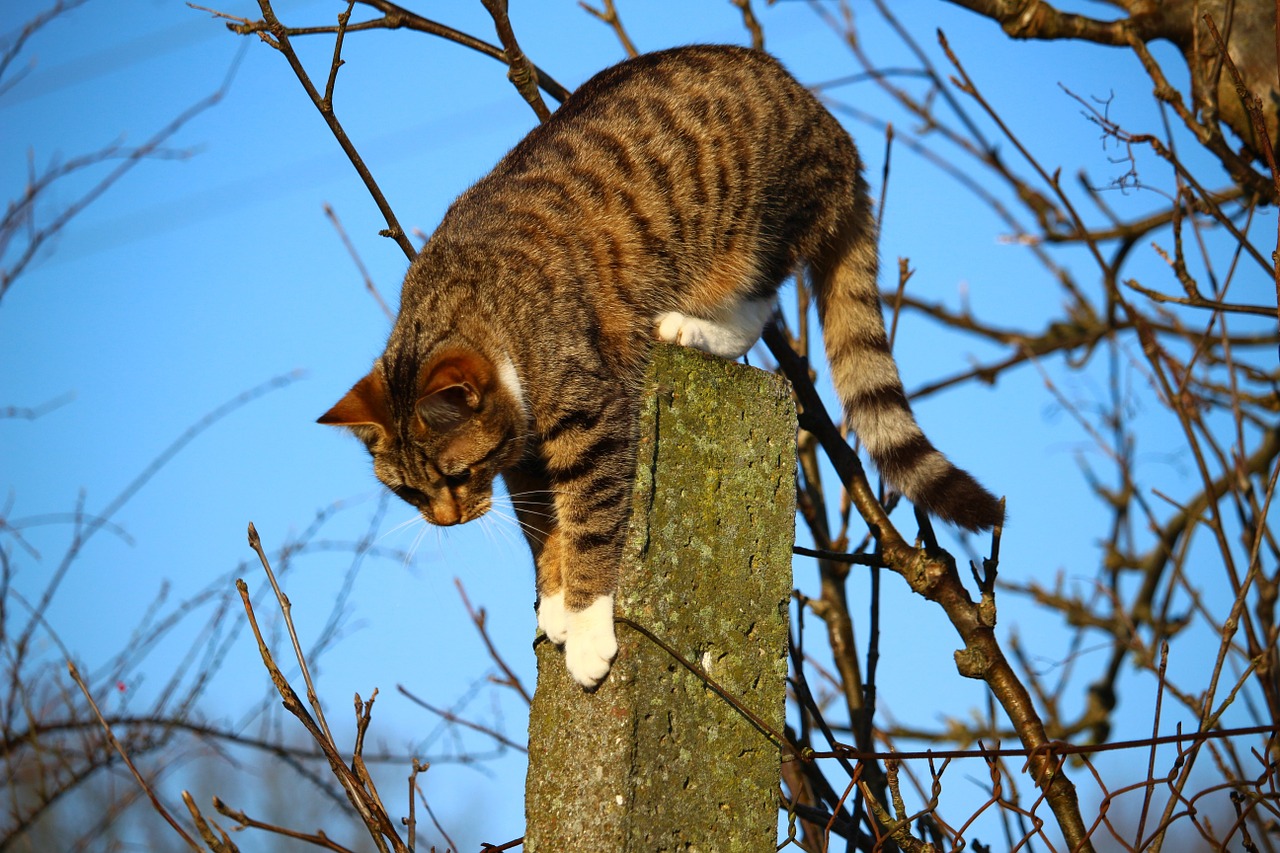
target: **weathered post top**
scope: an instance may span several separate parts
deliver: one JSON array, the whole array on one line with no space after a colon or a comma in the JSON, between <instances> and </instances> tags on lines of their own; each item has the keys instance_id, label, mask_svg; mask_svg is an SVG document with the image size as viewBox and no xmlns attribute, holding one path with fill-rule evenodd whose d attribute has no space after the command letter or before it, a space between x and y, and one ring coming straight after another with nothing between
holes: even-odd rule
<instances>
[{"instance_id":1,"label":"weathered post top","mask_svg":"<svg viewBox=\"0 0 1280 853\"><path fill-rule=\"evenodd\" d=\"M617 613L643 627L705 673L774 732L783 730L789 595L795 507L795 411L786 381L772 374L675 346L657 345L647 379L630 529ZM726 853L775 849L781 749L770 736L655 641L625 624L618 624L619 655L607 680L589 695L566 675L560 650L545 639L537 644L539 679L531 710L524 849L532 853L695 851Z\"/></svg>"}]
</instances>

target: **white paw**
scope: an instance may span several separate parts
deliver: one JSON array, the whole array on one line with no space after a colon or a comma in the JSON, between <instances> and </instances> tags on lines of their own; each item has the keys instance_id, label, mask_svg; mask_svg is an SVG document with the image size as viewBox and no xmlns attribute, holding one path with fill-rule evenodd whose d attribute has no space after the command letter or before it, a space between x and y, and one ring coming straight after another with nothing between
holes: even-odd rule
<instances>
[{"instance_id":1,"label":"white paw","mask_svg":"<svg viewBox=\"0 0 1280 853\"><path fill-rule=\"evenodd\" d=\"M657 337L662 341L710 352L707 346L702 321L678 312L668 312L657 317Z\"/></svg>"},{"instance_id":2,"label":"white paw","mask_svg":"<svg viewBox=\"0 0 1280 853\"><path fill-rule=\"evenodd\" d=\"M537 613L537 621L539 627L554 644L564 645L569 632L569 624L568 613L564 606L564 596L563 591L550 595L543 595L539 602Z\"/></svg>"},{"instance_id":3,"label":"white paw","mask_svg":"<svg viewBox=\"0 0 1280 853\"><path fill-rule=\"evenodd\" d=\"M568 612L568 635L564 645L566 668L575 681L585 688L592 688L598 685L607 675L618 648L614 626L614 596L606 595L598 598L586 609L576 612Z\"/></svg>"},{"instance_id":4,"label":"white paw","mask_svg":"<svg viewBox=\"0 0 1280 853\"><path fill-rule=\"evenodd\" d=\"M770 298L736 303L717 313L715 320L686 315L678 312L667 312L656 317L657 335L660 340L696 349L733 361L745 354L759 338L764 327L772 316L774 303Z\"/></svg>"}]
</instances>

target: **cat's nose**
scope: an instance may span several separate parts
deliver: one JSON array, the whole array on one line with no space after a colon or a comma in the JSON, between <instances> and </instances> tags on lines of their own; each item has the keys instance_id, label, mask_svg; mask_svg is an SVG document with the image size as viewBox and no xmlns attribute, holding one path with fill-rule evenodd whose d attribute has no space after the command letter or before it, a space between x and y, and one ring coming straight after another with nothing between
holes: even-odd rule
<instances>
[{"instance_id":1,"label":"cat's nose","mask_svg":"<svg viewBox=\"0 0 1280 853\"><path fill-rule=\"evenodd\" d=\"M447 498L434 500L431 506L429 520L433 523L440 526L449 526L458 524L461 520L461 514L457 502Z\"/></svg>"}]
</instances>

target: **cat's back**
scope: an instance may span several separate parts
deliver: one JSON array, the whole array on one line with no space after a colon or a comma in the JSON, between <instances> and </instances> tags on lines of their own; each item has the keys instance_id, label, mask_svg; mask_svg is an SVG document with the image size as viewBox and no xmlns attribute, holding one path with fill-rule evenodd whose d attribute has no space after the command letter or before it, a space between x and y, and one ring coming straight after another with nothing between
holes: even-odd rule
<instances>
[{"instance_id":1,"label":"cat's back","mask_svg":"<svg viewBox=\"0 0 1280 853\"><path fill-rule=\"evenodd\" d=\"M771 56L756 50L734 46L698 45L645 54L603 70L580 86L547 121L536 127L503 158L492 172L460 197L441 224L444 234L491 235L505 246L532 248L549 277L599 285L595 292L608 294L615 287L670 302L666 287L678 288L719 268L751 268L776 285L806 251L811 235L824 231L822 198L852 197L858 177L857 153L846 133L822 105Z\"/></svg>"},{"instance_id":2,"label":"cat's back","mask_svg":"<svg viewBox=\"0 0 1280 853\"><path fill-rule=\"evenodd\" d=\"M604 147L610 144L641 150L657 141L674 137L697 138L726 127L743 134L757 132L771 124L786 124L788 98L805 91L776 59L761 51L728 45L698 45L645 53L603 70L577 88L548 121L533 129L493 172L511 174L552 162L572 152L555 148L565 142Z\"/></svg>"},{"instance_id":3,"label":"cat's back","mask_svg":"<svg viewBox=\"0 0 1280 853\"><path fill-rule=\"evenodd\" d=\"M813 98L772 56L757 50L729 45L695 45L644 54L600 71L580 86L546 123L532 131L501 165L514 170L539 161L546 148L542 142L571 138L579 134L604 134L597 139L613 138L629 147L641 147L663 138L679 136L693 137L731 125L737 135L787 125L793 109ZM798 95L800 103L790 103Z\"/></svg>"},{"instance_id":4,"label":"cat's back","mask_svg":"<svg viewBox=\"0 0 1280 853\"><path fill-rule=\"evenodd\" d=\"M519 180L565 170L566 165L595 166L606 180L657 184L667 191L679 189L682 179L697 178L702 186L744 178L767 179L765 166L781 165L786 145L812 135L833 146L832 156L843 156L847 137L817 100L773 57L758 50L726 45L697 45L645 54L603 70L581 85L547 122L533 129L498 165L490 176L496 181ZM680 165L730 167L732 160L737 162L736 173L680 175Z\"/></svg>"}]
</instances>

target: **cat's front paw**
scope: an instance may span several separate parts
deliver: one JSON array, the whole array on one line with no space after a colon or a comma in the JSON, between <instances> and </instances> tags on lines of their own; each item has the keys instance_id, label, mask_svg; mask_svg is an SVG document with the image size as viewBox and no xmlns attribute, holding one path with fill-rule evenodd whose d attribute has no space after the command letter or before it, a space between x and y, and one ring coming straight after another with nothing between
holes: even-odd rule
<instances>
[{"instance_id":1,"label":"cat's front paw","mask_svg":"<svg viewBox=\"0 0 1280 853\"><path fill-rule=\"evenodd\" d=\"M656 317L656 335L659 340L695 349L730 360L737 359L749 351L761 334L763 328L773 314L772 300L761 299L744 301L725 312L719 319L713 320L691 316L677 312L667 312Z\"/></svg>"},{"instance_id":2,"label":"cat's front paw","mask_svg":"<svg viewBox=\"0 0 1280 853\"><path fill-rule=\"evenodd\" d=\"M568 611L568 635L564 643L565 660L566 668L573 679L583 687L589 689L598 686L608 673L618 648L614 626L614 596L606 595L598 598L583 611Z\"/></svg>"},{"instance_id":3,"label":"cat's front paw","mask_svg":"<svg viewBox=\"0 0 1280 853\"><path fill-rule=\"evenodd\" d=\"M564 595L562 591L553 594L541 596L538 604L537 617L538 626L552 642L559 646L564 644L569 632L568 612L564 605Z\"/></svg>"},{"instance_id":4,"label":"cat's front paw","mask_svg":"<svg viewBox=\"0 0 1280 853\"><path fill-rule=\"evenodd\" d=\"M712 351L707 340L702 323L696 318L677 312L668 312L657 317L657 336L659 340L708 352Z\"/></svg>"}]
</instances>

